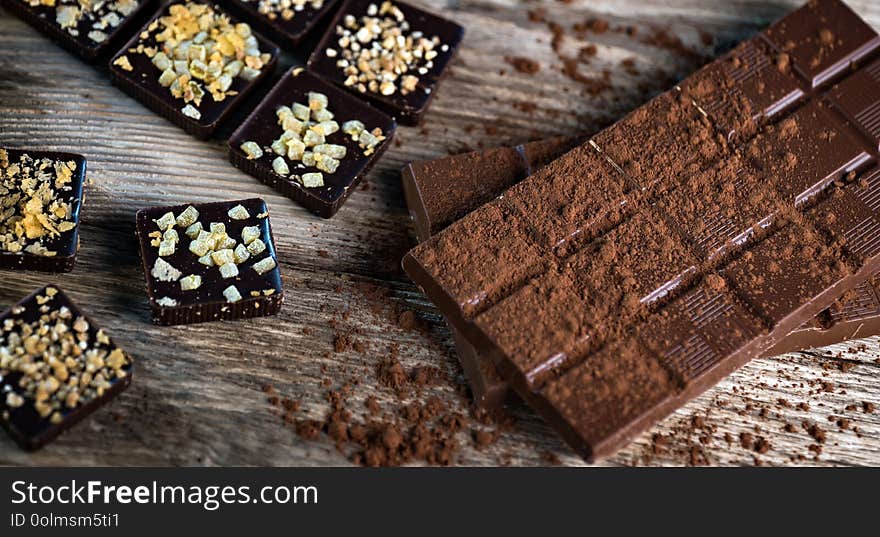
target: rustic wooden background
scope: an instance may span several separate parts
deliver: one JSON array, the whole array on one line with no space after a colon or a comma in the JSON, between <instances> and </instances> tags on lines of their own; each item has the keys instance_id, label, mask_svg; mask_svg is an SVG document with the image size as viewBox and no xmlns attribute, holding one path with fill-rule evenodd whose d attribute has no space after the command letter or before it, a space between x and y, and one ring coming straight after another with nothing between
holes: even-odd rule
<instances>
[{"instance_id":1,"label":"rustic wooden background","mask_svg":"<svg viewBox=\"0 0 880 537\"><path fill-rule=\"evenodd\" d=\"M0 465L348 465L327 439L302 440L269 412L262 386L271 382L280 393L302 400L302 415L321 418L328 409L321 380L342 369L370 371L392 342L400 343L400 359L407 368L426 363L446 369L459 386L443 383L413 397L441 396L466 413L466 401L459 394L463 379L442 319L399 269L399 258L414 243L397 170L407 161L552 135L589 133L616 119L730 44L748 36L797 5L799 1L705 0L580 0L564 1L470 0L416 0L462 23L468 30L459 55L420 128L400 128L397 141L370 175L367 189L356 192L333 220L321 220L229 165L222 141L197 142L110 85L105 69L85 65L18 20L0 10L0 146L77 151L89 157L89 176L78 267L71 275L0 273L0 307L10 304L46 282L58 283L138 359L135 380L129 392L38 454L26 454L0 433ZM754 361L601 464L856 465L880 463L880 412L863 403L880 403L880 339ZM133 234L134 213L140 207L238 198L258 194L269 202L287 296L282 315L272 319L166 328L151 326ZM466 437L456 462L468 465L582 463L539 418L521 404L510 409L516 421L493 445L480 450ZM593 96L595 85L564 75L547 23L528 13L539 9L567 30L559 54L575 57L579 48L595 43L598 54L578 69L589 80L610 71L610 90ZM592 17L639 29L634 37L615 32L575 34L569 27ZM333 352L333 338L340 331L356 330L366 351ZM504 62L505 56L524 56L541 62L539 74L519 73ZM852 0L850 5L876 27L880 27L880 2ZM422 330L399 329L394 316L407 308L416 311ZM353 396L388 398L368 373ZM770 442L761 454L749 446L749 435ZM679 37L683 45L655 35Z\"/></svg>"}]
</instances>

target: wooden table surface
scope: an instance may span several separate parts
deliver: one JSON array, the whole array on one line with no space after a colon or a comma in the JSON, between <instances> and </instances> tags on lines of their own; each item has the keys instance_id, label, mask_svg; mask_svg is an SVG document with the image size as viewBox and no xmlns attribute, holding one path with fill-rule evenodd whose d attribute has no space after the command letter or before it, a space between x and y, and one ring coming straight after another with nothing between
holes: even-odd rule
<instances>
[{"instance_id":1,"label":"wooden table surface","mask_svg":"<svg viewBox=\"0 0 880 537\"><path fill-rule=\"evenodd\" d=\"M83 64L29 27L0 10L0 146L82 152L90 161L78 267L69 275L4 272L0 275L0 307L11 304L44 283L58 283L138 360L133 386L118 399L41 452L28 455L0 434L0 465L344 465L350 462L324 437L304 441L270 412L262 388L266 383L303 404L299 415L322 418L327 411L325 379L345 370L362 378L352 395L356 401L374 394L383 404L397 404L370 372L396 342L405 368L433 364L453 378L411 396L415 401L437 395L467 413L467 398L460 395L464 380L442 318L399 268L399 260L415 241L399 182L399 169L405 162L554 135L591 133L618 118L733 43L748 36L800 3L796 1L708 0L574 0L570 1L464 0L416 0L464 25L467 31L461 50L420 128L400 128L396 142L368 177L368 189L356 191L333 220L321 220L230 165L222 141L198 142L111 86L105 69ZM755 360L600 464L839 465L880 464L880 415L868 403L880 403L880 339L872 338L832 348ZM167 328L151 326L133 233L134 211L146 206L233 199L257 195L269 203L286 294L284 309L276 318ZM512 405L513 422L492 445L480 448L465 436L455 460L464 465L538 465L551 460L573 465L583 463L528 407ZM635 35L570 31L572 25L594 17L638 29ZM583 82L562 73L560 55L573 57L589 43L598 46L596 56L577 65ZM880 2L852 0L849 5L876 27L880 27ZM519 73L503 60L514 55L538 60L538 74ZM335 336L354 332L364 348L333 351ZM547 21L559 23L567 31L558 53L553 51ZM395 315L415 310L422 329L401 329ZM607 69L611 87L595 96L595 83ZM748 440L760 437L770 444L759 450Z\"/></svg>"}]
</instances>

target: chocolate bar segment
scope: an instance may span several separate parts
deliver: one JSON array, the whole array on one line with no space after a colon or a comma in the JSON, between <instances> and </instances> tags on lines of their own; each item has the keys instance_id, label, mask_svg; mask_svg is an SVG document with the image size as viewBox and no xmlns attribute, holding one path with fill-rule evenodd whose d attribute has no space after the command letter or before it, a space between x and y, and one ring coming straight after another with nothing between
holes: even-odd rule
<instances>
[{"instance_id":1,"label":"chocolate bar segment","mask_svg":"<svg viewBox=\"0 0 880 537\"><path fill-rule=\"evenodd\" d=\"M762 175L773 184L778 195L785 201L792 201L798 206L826 188L829 182L861 168L872 158L857 135L834 116L824 100L813 100L798 109L779 123L768 127L747 143L746 152L751 165Z\"/></svg>"},{"instance_id":2,"label":"chocolate bar segment","mask_svg":"<svg viewBox=\"0 0 880 537\"><path fill-rule=\"evenodd\" d=\"M430 161L411 162L402 169L402 184L418 240L421 242L500 194L509 187L579 144L576 138L558 137L527 143L511 148L500 148L451 156ZM487 407L498 407L510 396L509 388L488 358L479 354L473 346L450 324L458 355L468 381L475 403Z\"/></svg>"},{"instance_id":3,"label":"chocolate bar segment","mask_svg":"<svg viewBox=\"0 0 880 537\"><path fill-rule=\"evenodd\" d=\"M111 341L106 333L80 311L59 288L49 285L35 292L0 315L0 417L9 434L26 450L37 450L106 403L128 387L132 378L132 359Z\"/></svg>"},{"instance_id":4,"label":"chocolate bar segment","mask_svg":"<svg viewBox=\"0 0 880 537\"><path fill-rule=\"evenodd\" d=\"M523 175L559 157L570 149L575 139L557 138L509 148L494 149L411 163L403 168L402 177L409 207L420 241L430 228L429 237L451 223L444 215L472 212L475 192L469 189L458 189L459 184L478 183L481 177L493 177L492 184L509 185L521 181ZM705 258L725 253L729 245L740 244L769 225L773 215L782 209L778 196L755 189L755 183L765 180L755 170L748 167L741 158L735 156L725 163L686 178L680 188L670 194L672 203L661 203L672 219L682 228L694 230L696 249ZM852 297L844 297L814 319L804 324L764 354L770 356L792 351L825 346L859 336L872 335L880 331L880 295L875 279L856 287ZM477 404L493 407L501 404L508 398L509 388L489 358L478 353L472 344L450 325L459 357ZM711 355L709 348L725 340L726 328L689 350L693 358L683 358L695 369ZM691 303L708 313L718 309L729 312L730 306L718 302L717 295L706 297L696 293ZM740 208L737 212L722 211L715 200L729 191L739 192ZM866 173L860 184L873 184L880 172ZM487 201L499 196L506 188L502 186L495 191L483 193ZM706 204L698 193L708 189L713 194ZM757 227L750 225L754 221L761 222ZM512 158L516 154L526 159ZM661 335L669 330L657 330ZM433 228L428 224L438 222Z\"/></svg>"},{"instance_id":5,"label":"chocolate bar segment","mask_svg":"<svg viewBox=\"0 0 880 537\"><path fill-rule=\"evenodd\" d=\"M274 70L279 54L278 47L214 4L187 0L172 0L161 8L154 16L109 62L112 81L124 91L158 114L200 139L207 139L255 87Z\"/></svg>"},{"instance_id":6,"label":"chocolate bar segment","mask_svg":"<svg viewBox=\"0 0 880 537\"><path fill-rule=\"evenodd\" d=\"M814 89L842 74L853 63L863 58L880 47L880 36L844 3L837 0L812 0L770 27L763 33L763 37L777 49L779 56L776 61L784 66L788 62Z\"/></svg>"},{"instance_id":7,"label":"chocolate bar segment","mask_svg":"<svg viewBox=\"0 0 880 537\"><path fill-rule=\"evenodd\" d=\"M122 0L91 2L84 2L80 0L0 0L1 5L41 32L70 51L91 62L103 59L115 50L144 21L140 20L158 4L155 0Z\"/></svg>"},{"instance_id":8,"label":"chocolate bar segment","mask_svg":"<svg viewBox=\"0 0 880 537\"><path fill-rule=\"evenodd\" d=\"M794 350L799 350L822 347L832 344L853 339L871 336L880 333L880 278L876 275L868 281L861 284L846 294L815 318L807 322L778 343L764 354L770 356Z\"/></svg>"},{"instance_id":9,"label":"chocolate bar segment","mask_svg":"<svg viewBox=\"0 0 880 537\"><path fill-rule=\"evenodd\" d=\"M588 460L604 456L753 357L760 355L880 269L880 256L872 247L852 243L852 230L866 230L876 218L873 207L838 185L858 184L869 162L877 159L876 150L841 116L832 112L825 95L811 90L803 98L758 133L766 142L731 146L706 134L698 113L714 127L714 118L684 92L664 94L585 145L569 153L408 253L403 267L463 335L494 359L518 393L545 416ZM570 250L551 249L516 209L520 203L543 204L585 173L581 163L588 148L609 159L617 171L640 187L628 211L619 211L618 199L605 204L614 216L591 225L590 240ZM698 208L715 202L723 214L736 214L745 200L754 209L744 222L754 231L719 255L707 255L698 248L701 229L675 219L688 214L690 205L675 197L688 177L715 166L738 169L742 163L748 166L749 189L728 191L720 198L712 188L692 192ZM575 317L552 304L583 304L587 313ZM648 142L645 130L650 128L658 139ZM531 325L532 338L517 335ZM659 325L672 331L657 338Z\"/></svg>"},{"instance_id":10,"label":"chocolate bar segment","mask_svg":"<svg viewBox=\"0 0 880 537\"><path fill-rule=\"evenodd\" d=\"M302 69L294 69L281 80L231 137L228 143L230 159L234 165L324 218L330 218L338 211L366 174L389 146L396 130L395 120L367 104Z\"/></svg>"},{"instance_id":11,"label":"chocolate bar segment","mask_svg":"<svg viewBox=\"0 0 880 537\"><path fill-rule=\"evenodd\" d=\"M873 97L880 91L880 61L875 61L847 78L831 89L828 96L830 101L851 121L857 125L862 133L870 139L876 149L880 148L880 102Z\"/></svg>"},{"instance_id":12,"label":"chocolate bar segment","mask_svg":"<svg viewBox=\"0 0 880 537\"><path fill-rule=\"evenodd\" d=\"M70 272L74 267L79 246L79 226L87 159L80 155L69 153L0 149L0 269L14 269L53 272Z\"/></svg>"},{"instance_id":13,"label":"chocolate bar segment","mask_svg":"<svg viewBox=\"0 0 880 537\"><path fill-rule=\"evenodd\" d=\"M345 0L323 38L309 59L307 67L323 78L359 95L365 96L402 124L415 126L419 123L463 37L464 29L457 24L400 1L376 0Z\"/></svg>"},{"instance_id":14,"label":"chocolate bar segment","mask_svg":"<svg viewBox=\"0 0 880 537\"><path fill-rule=\"evenodd\" d=\"M288 50L293 50L320 23L325 20L336 5L339 0L221 0L220 3L254 25L257 30Z\"/></svg>"},{"instance_id":15,"label":"chocolate bar segment","mask_svg":"<svg viewBox=\"0 0 880 537\"><path fill-rule=\"evenodd\" d=\"M190 324L224 319L228 320L273 315L279 313L283 298L283 290L266 203L260 199L151 208L137 212L137 229L146 280L146 288L154 323L162 325Z\"/></svg>"},{"instance_id":16,"label":"chocolate bar segment","mask_svg":"<svg viewBox=\"0 0 880 537\"><path fill-rule=\"evenodd\" d=\"M693 104L691 99L676 90L659 95L620 121L596 135L592 141L641 188L665 186L685 174L698 171L714 161L727 151L725 140L718 136L712 123Z\"/></svg>"}]
</instances>

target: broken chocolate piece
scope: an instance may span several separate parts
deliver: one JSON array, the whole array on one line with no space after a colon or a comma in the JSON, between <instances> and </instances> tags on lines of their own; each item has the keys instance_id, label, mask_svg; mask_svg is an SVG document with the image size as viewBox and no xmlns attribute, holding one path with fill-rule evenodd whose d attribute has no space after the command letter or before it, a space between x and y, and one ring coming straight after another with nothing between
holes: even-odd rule
<instances>
[{"instance_id":1,"label":"broken chocolate piece","mask_svg":"<svg viewBox=\"0 0 880 537\"><path fill-rule=\"evenodd\" d=\"M415 125L419 123L451 61L463 36L464 30L460 25L400 1L358 0L345 0L325 35L309 59L308 68L325 79L358 95L365 96L402 124Z\"/></svg>"}]
</instances>

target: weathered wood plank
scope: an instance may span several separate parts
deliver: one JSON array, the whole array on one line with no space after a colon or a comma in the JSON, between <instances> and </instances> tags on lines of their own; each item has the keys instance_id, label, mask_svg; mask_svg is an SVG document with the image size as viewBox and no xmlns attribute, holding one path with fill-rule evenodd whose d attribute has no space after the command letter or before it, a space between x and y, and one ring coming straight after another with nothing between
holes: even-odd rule
<instances>
[{"instance_id":1,"label":"weathered wood plank","mask_svg":"<svg viewBox=\"0 0 880 537\"><path fill-rule=\"evenodd\" d=\"M325 440L303 441L269 412L261 386L268 383L303 402L302 414L321 418L328 409L322 380L346 370L364 379L351 396L358 402L372 394L389 405L393 398L373 384L372 371L391 343L400 344L400 359L407 368L428 363L443 369L456 380L426 389L415 400L437 395L466 411L457 390L464 382L453 355L450 337L436 311L399 270L399 258L413 243L398 176L399 167L409 160L557 134L589 133L617 118L698 65L700 57L752 33L799 2L613 0L523 2L511 0L421 1L467 26L465 43L421 128L400 128L399 140L369 177L369 190L355 193L333 221L321 221L229 165L221 141L197 142L110 86L105 70L84 65L17 20L0 11L0 49L15 52L0 59L0 145L70 150L87 154L90 169L79 265L73 274L60 276L5 272L0 277L0 305L9 304L45 282L59 283L138 359L134 385L123 397L40 453L26 455L0 434L0 464L346 465L348 461ZM862 342L867 348L838 358L803 352L753 362L651 430L605 464L736 464L789 464L803 454L800 464L880 464L880 413L865 413L861 401L880 403L880 342L874 338ZM167 328L150 326L133 232L134 210L151 205L228 199L253 195L264 197L270 205L288 300L276 319ZM687 55L616 33L567 35L561 49L568 56L591 42L599 49L595 59L578 67L586 77L610 71L611 90L596 97L562 73L547 25L529 20L528 11L540 8L564 26L598 15L616 24L637 26L641 35L664 28L698 54ZM460 464L546 464L548 451L567 465L581 462L528 408L514 406L515 425L483 451L463 437ZM339 328L358 331L367 351L330 352ZM539 77L517 73L502 61L508 55L526 56L542 63ZM403 308L416 310L424 330L399 329L394 313ZM801 424L806 421L827 430L821 456L814 460L808 446L818 443ZM850 4L875 26L880 25L880 3L856 0ZM760 454L739 445L742 432L766 438L772 447ZM624 58L634 58L637 74L620 67ZM713 46L702 43L701 31L719 36ZM827 417L851 419L848 429L841 429ZM515 103L535 103L530 114ZM822 391L821 382L834 384L830 391Z\"/></svg>"}]
</instances>

